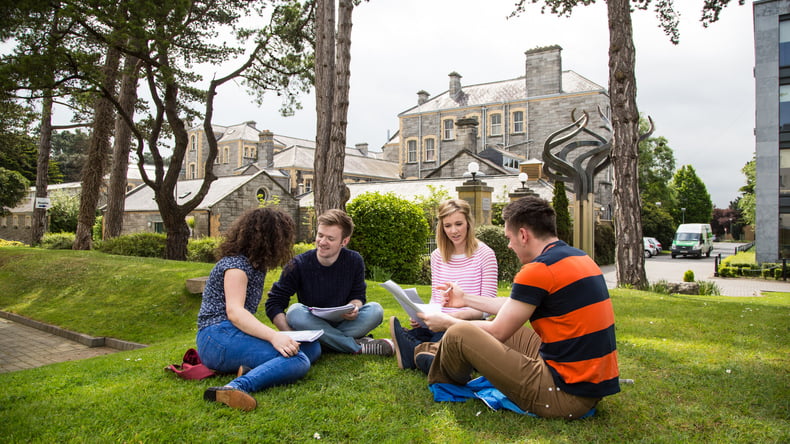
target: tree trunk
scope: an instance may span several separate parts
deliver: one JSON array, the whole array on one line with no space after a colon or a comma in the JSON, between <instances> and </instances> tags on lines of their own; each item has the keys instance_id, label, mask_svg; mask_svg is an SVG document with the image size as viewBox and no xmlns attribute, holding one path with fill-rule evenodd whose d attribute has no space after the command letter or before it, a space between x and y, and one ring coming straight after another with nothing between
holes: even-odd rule
<instances>
[{"instance_id":1,"label":"tree trunk","mask_svg":"<svg viewBox=\"0 0 790 444\"><path fill-rule=\"evenodd\" d=\"M107 207L103 221L105 229L103 238L107 239L120 236L123 226L123 217L126 189L128 181L127 177L132 134L131 129L119 112L115 122L115 134ZM124 63L124 70L119 97L119 102L122 112L126 114L129 120L133 120L134 108L137 98L137 86L138 60L135 56L126 55Z\"/></svg>"},{"instance_id":2,"label":"tree trunk","mask_svg":"<svg viewBox=\"0 0 790 444\"><path fill-rule=\"evenodd\" d=\"M615 229L617 238L616 257L616 273L618 285L627 285L637 288L645 288L647 285L642 244L638 172L639 115L636 103L635 53L631 16L631 8L629 0L608 0L607 4L610 35L609 64L609 89L612 112L613 139L612 158L614 173L614 184L613 189Z\"/></svg>"},{"instance_id":3,"label":"tree trunk","mask_svg":"<svg viewBox=\"0 0 790 444\"><path fill-rule=\"evenodd\" d=\"M42 105L40 136L38 150L36 185L35 198L43 198L47 197L49 163L51 148L52 124L52 111L53 101L50 90L45 93ZM41 243L41 240L46 230L47 216L47 210L42 208L36 208L34 205L32 225L32 236L31 245L37 245Z\"/></svg>"},{"instance_id":4,"label":"tree trunk","mask_svg":"<svg viewBox=\"0 0 790 444\"><path fill-rule=\"evenodd\" d=\"M324 183L328 192L324 199L325 209L334 208L344 209L349 195L343 179L346 140L347 118L349 103L350 55L353 4L352 0L340 0L339 5L338 31L337 36L335 72L335 92L333 98L330 147L325 168L326 179Z\"/></svg>"},{"instance_id":5,"label":"tree trunk","mask_svg":"<svg viewBox=\"0 0 790 444\"><path fill-rule=\"evenodd\" d=\"M79 216L73 250L90 250L92 242L92 228L94 224L98 203L110 149L109 142L114 121L114 106L111 101L101 95L95 100L94 123L86 163L83 168ZM120 58L120 51L111 45L107 51L103 72L102 86L105 94L114 94Z\"/></svg>"},{"instance_id":6,"label":"tree trunk","mask_svg":"<svg viewBox=\"0 0 790 444\"><path fill-rule=\"evenodd\" d=\"M334 100L335 56L335 0L318 0L316 7L316 19L315 83L317 120L316 139L316 147L314 161L314 181L313 188L315 212L320 214L329 209L333 208L331 204L334 187L331 187L331 178L328 170L330 159L332 123L333 119L332 113Z\"/></svg>"}]
</instances>

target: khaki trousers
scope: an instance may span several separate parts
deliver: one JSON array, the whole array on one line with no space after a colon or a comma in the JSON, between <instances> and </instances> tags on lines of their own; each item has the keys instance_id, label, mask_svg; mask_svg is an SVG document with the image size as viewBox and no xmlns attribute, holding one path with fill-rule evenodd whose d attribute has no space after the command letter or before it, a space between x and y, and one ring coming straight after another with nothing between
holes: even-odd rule
<instances>
[{"instance_id":1,"label":"khaki trousers","mask_svg":"<svg viewBox=\"0 0 790 444\"><path fill-rule=\"evenodd\" d=\"M573 419L583 415L596 405L600 398L587 398L566 393L555 385L550 369L539 355L540 337L530 328L525 326L521 328L509 339L504 344L485 331L467 322L460 322L449 328L439 343L422 343L415 349L415 353L430 352L436 355L428 376L429 383L447 383L464 385L471 380L472 372L475 370L485 377L511 400L524 410L542 417L558 417Z\"/></svg>"}]
</instances>

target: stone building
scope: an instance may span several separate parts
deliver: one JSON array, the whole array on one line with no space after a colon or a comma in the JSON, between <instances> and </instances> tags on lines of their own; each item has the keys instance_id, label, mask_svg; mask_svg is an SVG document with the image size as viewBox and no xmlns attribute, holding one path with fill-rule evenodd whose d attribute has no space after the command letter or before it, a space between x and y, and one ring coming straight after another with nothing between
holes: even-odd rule
<instances>
[{"instance_id":1,"label":"stone building","mask_svg":"<svg viewBox=\"0 0 790 444\"><path fill-rule=\"evenodd\" d=\"M289 213L298 224L302 220L297 199L292 195L287 187L288 179L285 175L275 170L263 170L251 174L220 177L212 183L204 199L187 217L194 219L192 237L217 236L224 232L235 219L248 209L257 208L261 201L276 202L279 207ZM127 194L124 213L122 235L140 232L164 232L164 226L154 196L153 190L145 185L141 185ZM175 191L180 204L191 198L192 194L197 192L201 185L202 179L179 181ZM310 234L301 232L297 235L301 239Z\"/></svg>"},{"instance_id":2,"label":"stone building","mask_svg":"<svg viewBox=\"0 0 790 444\"><path fill-rule=\"evenodd\" d=\"M487 175L518 173L521 162L541 161L545 140L554 132L572 123L571 116L574 111L577 118L585 111L590 117L588 128L597 130L603 123L598 111L607 112L609 108L609 96L605 88L570 70L562 70L560 46L531 49L526 52L525 75L518 78L474 85L462 85L462 75L455 72L449 73L449 85L447 90L433 97L423 90L418 92L417 105L399 114L399 131L383 148L386 158L399 161L401 178L408 179L443 177L458 177L473 158L480 166L480 171ZM596 177L596 197L605 208L611 210L612 174L610 167Z\"/></svg>"},{"instance_id":3,"label":"stone building","mask_svg":"<svg viewBox=\"0 0 790 444\"><path fill-rule=\"evenodd\" d=\"M312 191L314 176L315 141L311 140L273 134L269 130L258 131L255 121L248 121L241 124L225 127L217 125L213 127L218 146L218 154L213 167L213 173L219 177L253 173L267 168L277 170L287 176L291 193L297 195ZM344 180L348 183L389 180L398 179L398 165L383 158L382 153L369 151L367 143L361 143L352 148L346 148ZM190 141L184 161L184 179L199 179L205 176L205 159L208 154L208 142L202 126L188 129Z\"/></svg>"}]
</instances>

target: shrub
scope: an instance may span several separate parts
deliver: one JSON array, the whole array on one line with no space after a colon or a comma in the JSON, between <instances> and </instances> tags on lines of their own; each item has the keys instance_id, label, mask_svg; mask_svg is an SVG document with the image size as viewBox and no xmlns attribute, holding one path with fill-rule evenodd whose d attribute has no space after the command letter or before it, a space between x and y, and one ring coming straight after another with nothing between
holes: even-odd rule
<instances>
[{"instance_id":1,"label":"shrub","mask_svg":"<svg viewBox=\"0 0 790 444\"><path fill-rule=\"evenodd\" d=\"M80 197L78 194L71 194L57 189L50 194L51 206L48 211L49 217L49 230L52 232L76 232L79 211Z\"/></svg>"},{"instance_id":2,"label":"shrub","mask_svg":"<svg viewBox=\"0 0 790 444\"><path fill-rule=\"evenodd\" d=\"M204 237L199 239L189 239L187 246L187 261L213 263L218 260L217 253L217 249L222 241L222 238L208 237Z\"/></svg>"},{"instance_id":3,"label":"shrub","mask_svg":"<svg viewBox=\"0 0 790 444\"><path fill-rule=\"evenodd\" d=\"M668 281L664 280L659 280L649 286L648 291L649 291L661 294L669 294L671 293L669 288Z\"/></svg>"},{"instance_id":4,"label":"shrub","mask_svg":"<svg viewBox=\"0 0 790 444\"><path fill-rule=\"evenodd\" d=\"M708 281L699 281L699 294L702 295L712 296L716 296L721 294L719 287L714 282Z\"/></svg>"},{"instance_id":5,"label":"shrub","mask_svg":"<svg viewBox=\"0 0 790 444\"><path fill-rule=\"evenodd\" d=\"M505 236L503 227L495 226L479 226L476 231L476 237L490 247L494 252L496 256L498 265L498 280L510 283L513 281L515 275L520 269L522 265L515 252L508 248L508 240Z\"/></svg>"},{"instance_id":6,"label":"shrub","mask_svg":"<svg viewBox=\"0 0 790 444\"><path fill-rule=\"evenodd\" d=\"M416 284L423 285L432 285L432 274L430 260L430 255L423 255L421 265L420 273L416 282Z\"/></svg>"},{"instance_id":7,"label":"shrub","mask_svg":"<svg viewBox=\"0 0 790 444\"><path fill-rule=\"evenodd\" d=\"M102 240L103 236L103 216L97 216L94 221L94 225L92 227L92 240L97 241Z\"/></svg>"},{"instance_id":8,"label":"shrub","mask_svg":"<svg viewBox=\"0 0 790 444\"><path fill-rule=\"evenodd\" d=\"M367 267L378 266L392 273L392 279L400 283L415 283L419 277L423 251L429 229L422 209L415 204L398 197L393 193L381 194L377 192L372 193L368 192L359 196L347 205L347 212L354 219L355 230L348 248L358 251L364 257Z\"/></svg>"},{"instance_id":9,"label":"shrub","mask_svg":"<svg viewBox=\"0 0 790 444\"><path fill-rule=\"evenodd\" d=\"M692 270L688 270L684 273L683 277L683 281L686 282L694 282L695 280L694 272Z\"/></svg>"},{"instance_id":10,"label":"shrub","mask_svg":"<svg viewBox=\"0 0 790 444\"><path fill-rule=\"evenodd\" d=\"M506 202L492 202L491 217L491 221L492 225L503 227L504 225L504 220L502 217L502 212L504 208L507 204Z\"/></svg>"},{"instance_id":11,"label":"shrub","mask_svg":"<svg viewBox=\"0 0 790 444\"><path fill-rule=\"evenodd\" d=\"M55 249L68 250L72 249L75 239L75 233L62 232L58 233L46 233L42 236L41 247L47 249Z\"/></svg>"},{"instance_id":12,"label":"shrub","mask_svg":"<svg viewBox=\"0 0 790 444\"><path fill-rule=\"evenodd\" d=\"M294 256L304 253L311 250L315 248L315 247L314 243L310 243L300 242L293 245L293 252Z\"/></svg>"},{"instance_id":13,"label":"shrub","mask_svg":"<svg viewBox=\"0 0 790 444\"><path fill-rule=\"evenodd\" d=\"M616 243L614 230L612 226L608 224L597 223L595 227L595 237L594 241L595 261L598 265L608 265L614 263L615 253L615 247Z\"/></svg>"},{"instance_id":14,"label":"shrub","mask_svg":"<svg viewBox=\"0 0 790 444\"><path fill-rule=\"evenodd\" d=\"M97 250L110 254L132 256L165 258L166 234L154 233L144 232L146 233L136 233L105 240L98 246Z\"/></svg>"},{"instance_id":15,"label":"shrub","mask_svg":"<svg viewBox=\"0 0 790 444\"><path fill-rule=\"evenodd\" d=\"M0 239L0 247L20 247L27 246L27 245L21 242L17 241L12 241L8 240Z\"/></svg>"}]
</instances>

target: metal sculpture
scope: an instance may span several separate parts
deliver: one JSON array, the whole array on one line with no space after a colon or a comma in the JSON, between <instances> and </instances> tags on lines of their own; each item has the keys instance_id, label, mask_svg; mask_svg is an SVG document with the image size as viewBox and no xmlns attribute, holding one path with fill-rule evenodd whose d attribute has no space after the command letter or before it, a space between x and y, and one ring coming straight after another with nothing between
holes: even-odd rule
<instances>
[{"instance_id":1,"label":"metal sculpture","mask_svg":"<svg viewBox=\"0 0 790 444\"><path fill-rule=\"evenodd\" d=\"M612 128L609 116L598 107L598 113L603 123L600 128L607 134L601 135L588 129L589 117L585 111L577 120L575 116L575 110L571 112L571 124L549 135L544 144L543 159L546 167L545 172L551 179L572 184L575 195L573 207L576 222L574 226L574 245L582 249L594 258L594 228L595 224L594 193L594 180L596 175L611 164L611 142ZM652 120L648 117L650 125L649 131L638 138L640 142L651 135L654 128ZM591 139L568 142L580 134L590 135ZM551 151L559 146L563 146L557 153Z\"/></svg>"}]
</instances>

